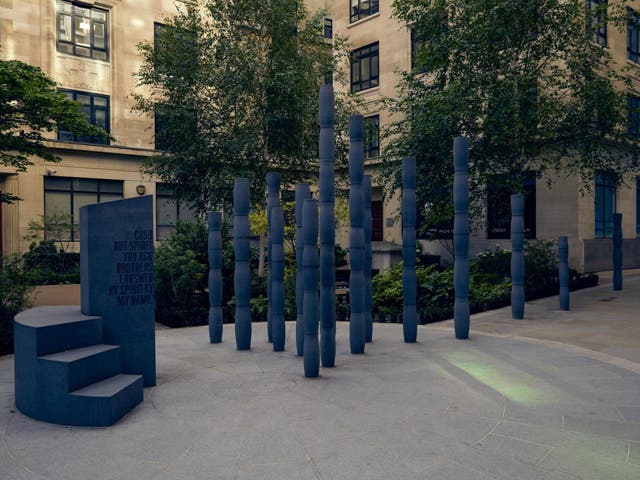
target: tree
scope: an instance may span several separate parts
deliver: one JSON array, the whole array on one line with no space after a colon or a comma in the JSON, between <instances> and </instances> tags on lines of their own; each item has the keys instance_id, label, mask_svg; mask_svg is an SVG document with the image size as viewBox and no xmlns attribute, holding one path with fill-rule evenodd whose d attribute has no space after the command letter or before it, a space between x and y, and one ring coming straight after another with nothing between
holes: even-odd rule
<instances>
[{"instance_id":1,"label":"tree","mask_svg":"<svg viewBox=\"0 0 640 480\"><path fill-rule=\"evenodd\" d=\"M184 4L175 16L165 19L166 25L158 30L154 45L147 43L139 46L144 62L137 75L138 85L145 88L145 93L134 94L137 110L156 119L156 143L162 152L149 158L145 165L145 171L174 186L179 197L201 210L223 205L231 199L234 177L249 177L255 199L263 201L266 171L280 170L284 186L308 177L317 164L318 126L318 91L322 79L333 71L335 79L340 78L335 67L344 48L341 39L334 39L333 50L322 34L322 13L308 14L302 0L269 0L257 3L249 0L205 0L198 5ZM346 148L339 141L338 152L346 152Z\"/></svg>"},{"instance_id":2,"label":"tree","mask_svg":"<svg viewBox=\"0 0 640 480\"><path fill-rule=\"evenodd\" d=\"M15 60L0 60L0 164L14 168L19 172L25 171L33 162L33 157L38 157L48 162L57 162L62 160L44 145L45 137L43 132L52 132L62 127L79 135L93 135L105 138L110 138L106 132L88 123L78 104L69 100L62 94L57 91L55 82L46 76L40 68ZM17 196L0 192L0 202L11 203L20 199Z\"/></svg>"},{"instance_id":3,"label":"tree","mask_svg":"<svg viewBox=\"0 0 640 480\"><path fill-rule=\"evenodd\" d=\"M388 132L390 140L385 159L388 167L403 155L416 155L421 180L418 185L418 205L430 204L429 221L432 227L452 219L451 190L453 173L452 158L452 138L462 134L470 140L472 151L470 171L472 196L478 206L484 202L485 184L498 182L514 193L520 192L526 176L532 174L539 178L549 171L580 177L583 187L590 185L598 171L606 171L621 179L627 174L638 170L639 141L627 133L626 96L627 83L623 71L615 65L608 49L594 41L594 31L606 20L610 28L626 28L627 17L623 2L606 10L607 1L588 11L585 25L585 0L394 0L394 14L412 30L418 46L412 71L402 73L397 100L388 100L389 108L403 119L392 124Z\"/></svg>"}]
</instances>

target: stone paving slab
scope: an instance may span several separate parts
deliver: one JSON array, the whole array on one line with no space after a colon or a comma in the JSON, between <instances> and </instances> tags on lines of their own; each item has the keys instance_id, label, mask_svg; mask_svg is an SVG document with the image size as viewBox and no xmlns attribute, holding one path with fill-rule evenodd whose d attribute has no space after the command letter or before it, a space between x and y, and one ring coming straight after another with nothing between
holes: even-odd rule
<instances>
[{"instance_id":1,"label":"stone paving slab","mask_svg":"<svg viewBox=\"0 0 640 480\"><path fill-rule=\"evenodd\" d=\"M252 351L237 352L233 338L233 325L225 325L223 344L209 345L207 327L157 331L158 386L145 390L145 401L111 428L83 428L55 426L29 419L16 410L13 401L13 357L0 357L0 480L66 480L285 479L512 480L639 479L640 468L640 373L598 357L599 353L576 349L561 342L542 343L512 336L475 335L468 341L454 340L451 328L420 327L418 344L403 344L401 325L375 324L373 344L367 344L367 354L354 356L348 352L348 324L338 323L337 368L321 370L320 379L304 379L302 361L294 355L294 324L287 323L287 352L274 353L266 341L265 324L254 324Z\"/></svg>"}]
</instances>

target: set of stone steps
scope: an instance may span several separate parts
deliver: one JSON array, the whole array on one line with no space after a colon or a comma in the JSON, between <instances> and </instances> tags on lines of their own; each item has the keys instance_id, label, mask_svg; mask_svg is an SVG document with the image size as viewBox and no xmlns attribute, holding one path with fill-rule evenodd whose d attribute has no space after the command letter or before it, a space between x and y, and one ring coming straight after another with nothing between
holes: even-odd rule
<instances>
[{"instance_id":1,"label":"set of stone steps","mask_svg":"<svg viewBox=\"0 0 640 480\"><path fill-rule=\"evenodd\" d=\"M120 347L103 344L103 332L102 317L82 315L79 307L39 307L17 314L14 324L16 397L16 405L24 414L37 419L53 423L78 426L110 426L143 400L143 380L141 375L127 375L122 373Z\"/></svg>"}]
</instances>

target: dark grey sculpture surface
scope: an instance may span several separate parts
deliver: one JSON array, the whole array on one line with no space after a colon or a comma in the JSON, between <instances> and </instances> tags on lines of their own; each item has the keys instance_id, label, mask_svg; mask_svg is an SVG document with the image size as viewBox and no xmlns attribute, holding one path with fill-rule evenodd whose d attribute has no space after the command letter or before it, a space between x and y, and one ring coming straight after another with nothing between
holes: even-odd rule
<instances>
[{"instance_id":1,"label":"dark grey sculpture surface","mask_svg":"<svg viewBox=\"0 0 640 480\"><path fill-rule=\"evenodd\" d=\"M321 362L324 367L335 367L336 302L335 297L335 215L334 211L335 199L335 181L334 166L335 148L334 125L334 95L332 85L324 85L320 88L319 111L320 132L319 149L319 222L320 256L320 317L321 339Z\"/></svg>"},{"instance_id":2,"label":"dark grey sculpture surface","mask_svg":"<svg viewBox=\"0 0 640 480\"><path fill-rule=\"evenodd\" d=\"M310 378L319 377L320 362L318 332L319 325L318 314L319 259L318 244L318 201L311 199L305 199L303 207L303 228L304 250L303 256L304 294L303 308L304 322L304 367L305 377Z\"/></svg>"},{"instance_id":3,"label":"dark grey sculpture surface","mask_svg":"<svg viewBox=\"0 0 640 480\"><path fill-rule=\"evenodd\" d=\"M470 326L469 287L469 260L468 256L469 242L469 224L468 213L469 197L468 166L469 150L467 138L457 136L454 140L454 231L454 288L455 292L454 309L454 321L455 335L457 339L468 339Z\"/></svg>"},{"instance_id":4,"label":"dark grey sculpture surface","mask_svg":"<svg viewBox=\"0 0 640 480\"><path fill-rule=\"evenodd\" d=\"M304 325L303 308L304 288L303 265L304 239L303 241L303 209L304 201L311 198L309 185L304 183L297 183L295 193L296 241L295 239L296 261L296 308L297 312L296 321L296 350L298 356L303 356L304 346Z\"/></svg>"},{"instance_id":5,"label":"dark grey sculpture surface","mask_svg":"<svg viewBox=\"0 0 640 480\"><path fill-rule=\"evenodd\" d=\"M511 301L512 319L524 319L525 301L524 281L525 271L524 248L524 195L520 194L515 194L511 196L511 210L512 214L511 225L511 240L512 246L511 269L512 284Z\"/></svg>"},{"instance_id":6,"label":"dark grey sculpture surface","mask_svg":"<svg viewBox=\"0 0 640 480\"><path fill-rule=\"evenodd\" d=\"M623 281L622 272L623 259L622 246L622 214L616 212L613 219L614 220L613 231L613 290L618 291L622 290Z\"/></svg>"},{"instance_id":7,"label":"dark grey sculpture surface","mask_svg":"<svg viewBox=\"0 0 640 480\"><path fill-rule=\"evenodd\" d=\"M222 299L223 286L222 269L222 212L208 212L208 243L209 273L208 282L210 307L209 312L209 334L211 343L218 343L222 342L223 322Z\"/></svg>"},{"instance_id":8,"label":"dark grey sculpture surface","mask_svg":"<svg viewBox=\"0 0 640 480\"><path fill-rule=\"evenodd\" d=\"M271 228L270 237L272 238L270 268L272 275L271 302L272 320L271 328L274 351L283 351L285 348L285 338L286 334L285 327L284 308L285 298L284 275L285 260L284 255L284 215L282 207L278 206L273 206L271 213Z\"/></svg>"},{"instance_id":9,"label":"dark grey sculpture surface","mask_svg":"<svg viewBox=\"0 0 640 480\"><path fill-rule=\"evenodd\" d=\"M558 242L559 265L558 269L559 281L559 301L561 310L569 311L570 307L569 278L568 252L569 254L568 240L567 236L560 236Z\"/></svg>"},{"instance_id":10,"label":"dark grey sculpture surface","mask_svg":"<svg viewBox=\"0 0 640 480\"><path fill-rule=\"evenodd\" d=\"M81 235L80 265L81 269L81 306L83 315L98 316L103 318L105 344L120 345L123 373L144 375L144 386L152 386L156 384L155 334L154 307L154 249L153 196L145 196L129 199L88 205L80 209Z\"/></svg>"},{"instance_id":11,"label":"dark grey sculpture surface","mask_svg":"<svg viewBox=\"0 0 640 480\"><path fill-rule=\"evenodd\" d=\"M372 247L371 243L372 239L372 214L371 210L372 188L371 176L365 175L363 179L364 197L364 233L365 239L364 262L365 286L364 293L365 297L364 302L365 328L365 342L372 342L373 336L372 298Z\"/></svg>"},{"instance_id":12,"label":"dark grey sculpture surface","mask_svg":"<svg viewBox=\"0 0 640 480\"><path fill-rule=\"evenodd\" d=\"M405 157L402 163L402 225L403 289L403 329L404 341L408 343L415 343L417 339L417 289L416 266L416 163L415 157Z\"/></svg>"},{"instance_id":13,"label":"dark grey sculpture surface","mask_svg":"<svg viewBox=\"0 0 640 480\"><path fill-rule=\"evenodd\" d=\"M271 328L273 315L272 310L272 297L271 295L273 279L271 266L272 256L272 246L273 244L271 235L272 221L272 208L280 206L279 192L280 188L280 174L276 172L267 172L267 208L266 206L268 239L267 246L267 257L269 262L269 266L267 282L267 295L268 301L267 324L267 331L268 341L272 343L272 330Z\"/></svg>"},{"instance_id":14,"label":"dark grey sculpture surface","mask_svg":"<svg viewBox=\"0 0 640 480\"><path fill-rule=\"evenodd\" d=\"M250 196L250 181L245 178L239 178L234 181L233 202L234 213L233 238L235 258L234 283L234 290L236 299L235 314L235 327L236 345L238 350L249 350L251 346L251 323L250 306L251 284L249 259L250 261L250 229L249 224Z\"/></svg>"},{"instance_id":15,"label":"dark grey sculpture surface","mask_svg":"<svg viewBox=\"0 0 640 480\"><path fill-rule=\"evenodd\" d=\"M363 189L364 161L363 139L364 125L363 117L359 115L352 115L349 119L349 135L350 139L349 156L349 173L350 177L349 210L351 224L349 249L350 267L349 293L350 305L350 348L352 354L362 354L365 350L365 341L366 337L364 312L365 288L364 260L365 254L364 249L365 245L363 222L364 224L364 193Z\"/></svg>"}]
</instances>

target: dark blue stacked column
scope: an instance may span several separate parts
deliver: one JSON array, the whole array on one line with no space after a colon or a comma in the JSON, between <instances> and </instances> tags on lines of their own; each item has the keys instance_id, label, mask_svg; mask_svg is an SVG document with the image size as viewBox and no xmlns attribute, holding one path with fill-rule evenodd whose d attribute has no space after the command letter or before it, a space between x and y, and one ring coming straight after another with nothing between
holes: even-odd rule
<instances>
[{"instance_id":1,"label":"dark blue stacked column","mask_svg":"<svg viewBox=\"0 0 640 480\"><path fill-rule=\"evenodd\" d=\"M297 312L296 321L296 348L298 356L303 356L304 346L304 331L303 308L304 287L303 266L303 254L304 250L303 231L303 209L304 201L311 198L310 190L308 185L304 183L297 183L295 193L296 241L295 239L296 262L296 308Z\"/></svg>"},{"instance_id":2,"label":"dark blue stacked column","mask_svg":"<svg viewBox=\"0 0 640 480\"><path fill-rule=\"evenodd\" d=\"M413 343L417 341L417 290L416 265L416 162L414 157L403 158L402 167L402 225L403 291L403 326L404 342Z\"/></svg>"},{"instance_id":3,"label":"dark blue stacked column","mask_svg":"<svg viewBox=\"0 0 640 480\"><path fill-rule=\"evenodd\" d=\"M282 207L278 206L273 206L271 216L271 228L270 237L272 241L271 249L270 270L272 277L271 300L272 323L271 326L273 345L274 351L283 351L285 348L285 329L284 306L285 301L284 278L284 268L285 264L284 251L284 216Z\"/></svg>"},{"instance_id":4,"label":"dark blue stacked column","mask_svg":"<svg viewBox=\"0 0 640 480\"><path fill-rule=\"evenodd\" d=\"M468 213L469 197L468 164L469 150L467 138L457 136L454 140L454 198L454 288L455 292L454 313L454 321L455 335L457 339L465 339L469 338L470 318L469 295L469 260L468 256L469 242L469 226Z\"/></svg>"},{"instance_id":5,"label":"dark blue stacked column","mask_svg":"<svg viewBox=\"0 0 640 480\"><path fill-rule=\"evenodd\" d=\"M319 325L318 314L319 255L318 250L318 201L310 199L305 199L303 209L303 228L304 248L303 259L304 293L303 309L304 321L304 368L305 376L309 378L318 377L320 364L318 332Z\"/></svg>"},{"instance_id":6,"label":"dark blue stacked column","mask_svg":"<svg viewBox=\"0 0 640 480\"><path fill-rule=\"evenodd\" d=\"M350 139L349 160L350 189L349 200L349 210L351 223L349 256L350 260L350 280L349 285L350 311L350 348L352 354L363 354L365 349L365 329L364 306L365 294L364 290L365 284L364 259L365 255L364 249L365 245L363 224L364 220L364 194L363 189L364 161L363 138L364 124L362 115L354 115L349 118L349 135Z\"/></svg>"},{"instance_id":7,"label":"dark blue stacked column","mask_svg":"<svg viewBox=\"0 0 640 480\"><path fill-rule=\"evenodd\" d=\"M320 314L321 336L321 360L324 367L335 367L336 300L335 302L335 216L334 212L335 196L334 164L335 148L334 125L334 100L333 87L329 85L323 85L320 90L319 113L320 129L319 152L319 221L320 249Z\"/></svg>"},{"instance_id":8,"label":"dark blue stacked column","mask_svg":"<svg viewBox=\"0 0 640 480\"><path fill-rule=\"evenodd\" d=\"M558 274L559 272L559 298L560 308L566 311L570 309L569 278L568 251L568 238L565 236L560 236L558 241L559 263Z\"/></svg>"},{"instance_id":9,"label":"dark blue stacked column","mask_svg":"<svg viewBox=\"0 0 640 480\"><path fill-rule=\"evenodd\" d=\"M363 180L364 196L364 224L365 246L364 268L365 276L365 298L364 302L365 326L365 342L371 342L373 337L372 298L372 247L371 243L372 235L372 214L371 210L372 184L370 175L365 175Z\"/></svg>"},{"instance_id":10,"label":"dark blue stacked column","mask_svg":"<svg viewBox=\"0 0 640 480\"><path fill-rule=\"evenodd\" d=\"M515 194L511 196L511 209L512 213L511 226L512 255L511 262L511 270L512 284L511 301L512 319L524 319L525 300L524 281L525 271L524 248L524 195L520 194Z\"/></svg>"},{"instance_id":11,"label":"dark blue stacked column","mask_svg":"<svg viewBox=\"0 0 640 480\"><path fill-rule=\"evenodd\" d=\"M208 282L210 306L209 313L209 334L211 343L219 343L222 341L223 323L222 300L222 231L222 212L208 212L208 241L209 273Z\"/></svg>"},{"instance_id":12,"label":"dark blue stacked column","mask_svg":"<svg viewBox=\"0 0 640 480\"><path fill-rule=\"evenodd\" d=\"M614 213L613 238L613 290L616 291L622 290L623 279L622 274L623 257L622 246L622 214L618 213Z\"/></svg>"},{"instance_id":13,"label":"dark blue stacked column","mask_svg":"<svg viewBox=\"0 0 640 480\"><path fill-rule=\"evenodd\" d=\"M280 174L276 172L268 172L267 175L267 208L266 208L268 237L267 250L267 254L269 265L267 284L268 311L267 314L267 327L268 341L272 343L272 299L271 294L273 277L272 276L271 262L272 260L272 239L271 235L272 221L272 208L275 207L280 206L279 194L280 184Z\"/></svg>"},{"instance_id":14,"label":"dark blue stacked column","mask_svg":"<svg viewBox=\"0 0 640 480\"><path fill-rule=\"evenodd\" d=\"M251 285L249 259L250 261L250 229L249 224L250 196L250 181L245 178L235 179L233 196L234 206L234 214L233 237L235 257L234 284L234 290L236 299L235 316L235 326L236 344L238 350L248 350L251 346L251 322L250 307Z\"/></svg>"}]
</instances>

